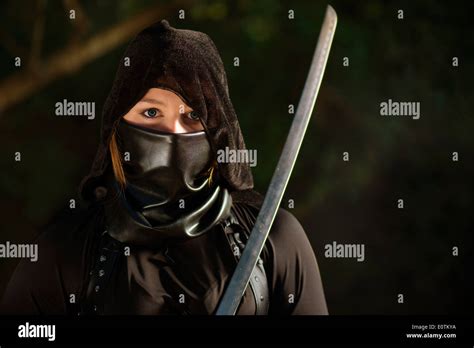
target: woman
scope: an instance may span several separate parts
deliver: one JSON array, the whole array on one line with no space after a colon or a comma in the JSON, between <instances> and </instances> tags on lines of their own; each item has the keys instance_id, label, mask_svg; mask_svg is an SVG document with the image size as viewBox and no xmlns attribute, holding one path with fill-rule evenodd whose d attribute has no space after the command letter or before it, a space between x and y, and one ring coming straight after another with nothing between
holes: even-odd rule
<instances>
[{"instance_id":1,"label":"woman","mask_svg":"<svg viewBox=\"0 0 474 348\"><path fill-rule=\"evenodd\" d=\"M253 189L253 179L248 163L216 163L218 149L245 150L245 144L229 95L224 67L215 45L207 35L196 31L174 29L164 20L142 31L129 45L120 64L111 92L104 106L100 144L90 173L81 183L80 194L87 206L64 213L38 238L39 262L22 261L16 269L3 298L2 312L19 314L214 314L255 221L262 199ZM315 256L300 224L290 213L280 209L237 313L241 315L270 314L328 314Z\"/></svg>"}]
</instances>

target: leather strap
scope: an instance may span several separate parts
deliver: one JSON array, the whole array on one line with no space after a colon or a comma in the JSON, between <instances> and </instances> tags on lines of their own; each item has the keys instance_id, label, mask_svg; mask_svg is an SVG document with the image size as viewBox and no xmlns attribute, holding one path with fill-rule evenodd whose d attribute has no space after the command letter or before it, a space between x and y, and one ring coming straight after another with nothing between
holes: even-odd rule
<instances>
[{"instance_id":1,"label":"leather strap","mask_svg":"<svg viewBox=\"0 0 474 348\"><path fill-rule=\"evenodd\" d=\"M249 282L254 298L256 309L256 315L267 315L269 307L269 290L267 278L263 264L263 260L259 256L257 263L252 272ZM224 221L223 227L232 252L236 260L237 264L245 247L245 245L241 238L247 238L243 231L236 218L232 214L228 219Z\"/></svg>"},{"instance_id":2,"label":"leather strap","mask_svg":"<svg viewBox=\"0 0 474 348\"><path fill-rule=\"evenodd\" d=\"M94 314L104 314L104 306L107 286L114 270L120 253L124 251L120 247L121 243L117 241L108 235L107 231L103 231L100 241L100 245L97 253L94 267L90 274L90 279L87 294L87 302L88 312Z\"/></svg>"}]
</instances>

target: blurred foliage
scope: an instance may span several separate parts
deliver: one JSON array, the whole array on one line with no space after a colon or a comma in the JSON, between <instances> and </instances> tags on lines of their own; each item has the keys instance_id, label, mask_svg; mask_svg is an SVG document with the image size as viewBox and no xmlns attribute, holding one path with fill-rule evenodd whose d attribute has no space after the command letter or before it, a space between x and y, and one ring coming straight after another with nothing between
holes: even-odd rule
<instances>
[{"instance_id":1,"label":"blurred foliage","mask_svg":"<svg viewBox=\"0 0 474 348\"><path fill-rule=\"evenodd\" d=\"M370 0L362 2L335 0L332 4L339 16L338 28L317 105L283 203L290 199L295 201L293 212L305 227L320 264L330 312L334 314L411 313L465 313L472 305L472 280L467 280L464 273L472 250L473 144L472 89L474 40L470 28L471 2L385 1ZM175 27L204 31L216 42L227 70L230 92L249 148L258 149L258 165L254 172L256 187L264 193L272 175L292 119L288 112L288 104L297 105L318 36L326 3L321 1L214 1L207 0L196 2L162 2L175 16L165 18ZM62 206L75 196L77 184L89 169L97 143L100 124L99 112L111 85L124 45L86 66L78 73L54 83L0 116L0 185L2 217L2 240L28 240ZM0 79L15 72L7 42L29 49L34 19L34 1L5 1L0 4L0 34L0 45ZM156 1L80 1L89 23L84 39L153 5ZM74 33L61 2L48 1L42 57L48 56L68 43ZM95 121L54 117L54 103L65 99L95 101L97 108ZM366 243L366 262L324 258L324 244L333 242ZM388 99L421 102L421 118L384 118L379 115L379 103ZM14 263L1 261L0 293ZM12 161L15 150L23 153L21 165ZM405 210L396 209L397 198L405 199ZM405 294L406 304L395 303L399 292ZM460 162L451 162L452 151L460 152ZM460 248L460 257L450 256L453 245ZM344 150L350 153L350 162L341 161ZM187 11L185 20L178 20L179 9ZM452 67L452 56L459 57L459 67ZM240 67L233 67L233 57L240 57ZM289 9L295 10L295 20L288 20ZM404 9L404 20L397 19L398 9ZM343 57L350 57L349 68L342 65Z\"/></svg>"}]
</instances>

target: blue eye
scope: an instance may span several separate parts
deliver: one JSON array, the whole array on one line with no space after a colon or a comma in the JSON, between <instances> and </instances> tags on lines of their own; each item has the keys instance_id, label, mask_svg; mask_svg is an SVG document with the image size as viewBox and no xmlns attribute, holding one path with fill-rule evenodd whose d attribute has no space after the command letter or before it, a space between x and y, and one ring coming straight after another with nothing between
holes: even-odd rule
<instances>
[{"instance_id":1,"label":"blue eye","mask_svg":"<svg viewBox=\"0 0 474 348\"><path fill-rule=\"evenodd\" d=\"M145 109L144 115L145 117L152 118L156 117L158 114L158 110L155 108L151 108L146 110Z\"/></svg>"},{"instance_id":2,"label":"blue eye","mask_svg":"<svg viewBox=\"0 0 474 348\"><path fill-rule=\"evenodd\" d=\"M200 117L199 116L197 113L198 112L192 111L188 113L188 118L189 118L196 121L197 119L198 121Z\"/></svg>"}]
</instances>

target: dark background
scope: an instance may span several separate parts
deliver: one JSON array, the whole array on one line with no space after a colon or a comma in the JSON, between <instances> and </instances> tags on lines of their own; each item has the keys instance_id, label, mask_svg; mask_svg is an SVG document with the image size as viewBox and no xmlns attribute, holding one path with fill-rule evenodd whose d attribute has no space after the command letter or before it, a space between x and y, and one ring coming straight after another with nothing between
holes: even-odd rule
<instances>
[{"instance_id":1,"label":"dark background","mask_svg":"<svg viewBox=\"0 0 474 348\"><path fill-rule=\"evenodd\" d=\"M338 27L317 104L299 157L282 205L293 199L296 207L289 209L300 220L312 243L321 269L330 314L434 314L473 313L472 255L474 168L472 161L474 148L472 102L473 52L474 42L470 20L474 9L469 2L439 2L331 1L338 14ZM101 110L126 44L134 34L154 20L167 19L172 26L206 32L215 42L222 56L228 75L230 92L248 147L258 150L258 165L254 170L256 186L262 193L266 190L292 120L287 105L298 103L323 18L326 2L308 1L241 0L237 1L42 1L2 1L0 8L0 241L29 242L46 222L72 198L77 198L77 186L90 167L98 141ZM379 116L379 104L388 99L421 102L421 118ZM54 116L54 104L63 100L96 102L96 119ZM333 243L365 243L366 260L324 258L324 244ZM0 264L0 295L17 261L1 259ZM105 52L91 49L90 40L96 40ZM76 21L71 21L68 15L71 8L76 9ZM14 67L14 59L22 56L22 68ZM14 162L15 151L22 152L22 162ZM186 20L178 20L179 9L185 9ZM404 198L405 209L397 209L398 198ZM342 161L343 151L350 152L350 162ZM404 294L405 304L397 304L398 293ZM240 67L233 67L233 57L240 57ZM350 57L350 67L343 67L343 57ZM452 246L459 246L459 256L452 256ZM295 10L295 20L288 20L289 9ZM459 67L452 67L453 56L459 57ZM452 162L453 151L459 152L459 162ZM404 10L404 20L397 19L398 9ZM105 35L110 28L117 28L115 35Z\"/></svg>"}]
</instances>

